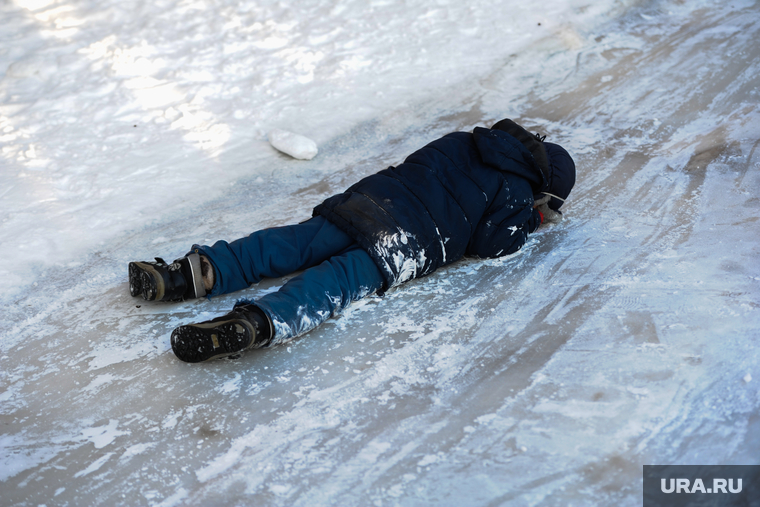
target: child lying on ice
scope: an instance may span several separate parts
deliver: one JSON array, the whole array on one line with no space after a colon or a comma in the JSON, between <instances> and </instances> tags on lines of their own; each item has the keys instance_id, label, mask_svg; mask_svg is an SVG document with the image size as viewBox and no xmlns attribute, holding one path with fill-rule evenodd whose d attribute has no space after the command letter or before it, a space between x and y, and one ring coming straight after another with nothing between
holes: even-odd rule
<instances>
[{"instance_id":1,"label":"child lying on ice","mask_svg":"<svg viewBox=\"0 0 760 507\"><path fill-rule=\"evenodd\" d=\"M305 269L278 290L255 301L238 302L229 314L209 321L181 326L172 332L171 345L178 358L187 362L199 362L280 343L309 331L356 300L428 274L463 257L493 258L516 253L541 223L560 221L559 208L575 184L575 164L563 147L545 141L506 118L489 129L476 127L472 133L456 132L444 136L410 155L403 163L362 179L343 193L330 197L314 209L313 218L301 224L262 230L232 242L219 241L212 246L195 245L186 256L169 264L157 258L155 262L133 262L129 264L130 293L148 300L177 301L206 296L212 297L246 288L266 277L279 277Z\"/></svg>"}]
</instances>

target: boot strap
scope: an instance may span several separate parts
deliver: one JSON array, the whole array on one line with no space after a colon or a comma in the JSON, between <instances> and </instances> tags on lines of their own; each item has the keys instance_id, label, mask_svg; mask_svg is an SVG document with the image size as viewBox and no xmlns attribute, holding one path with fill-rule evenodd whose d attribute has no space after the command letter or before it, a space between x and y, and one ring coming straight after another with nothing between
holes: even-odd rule
<instances>
[{"instance_id":1,"label":"boot strap","mask_svg":"<svg viewBox=\"0 0 760 507\"><path fill-rule=\"evenodd\" d=\"M194 253L187 256L192 274L192 281L196 298L200 298L206 296L206 292L202 274L200 255L196 253Z\"/></svg>"}]
</instances>

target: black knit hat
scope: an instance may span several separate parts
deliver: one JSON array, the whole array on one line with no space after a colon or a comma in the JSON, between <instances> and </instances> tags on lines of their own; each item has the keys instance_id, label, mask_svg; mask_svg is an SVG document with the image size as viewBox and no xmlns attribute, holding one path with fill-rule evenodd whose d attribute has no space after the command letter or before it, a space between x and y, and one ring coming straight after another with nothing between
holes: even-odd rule
<instances>
[{"instance_id":1,"label":"black knit hat","mask_svg":"<svg viewBox=\"0 0 760 507\"><path fill-rule=\"evenodd\" d=\"M576 169L574 161L567 151L559 145L548 142L543 143L549 161L551 176L548 193L552 195L552 199L548 203L549 207L554 210L558 210L570 193L575 183L576 177Z\"/></svg>"}]
</instances>

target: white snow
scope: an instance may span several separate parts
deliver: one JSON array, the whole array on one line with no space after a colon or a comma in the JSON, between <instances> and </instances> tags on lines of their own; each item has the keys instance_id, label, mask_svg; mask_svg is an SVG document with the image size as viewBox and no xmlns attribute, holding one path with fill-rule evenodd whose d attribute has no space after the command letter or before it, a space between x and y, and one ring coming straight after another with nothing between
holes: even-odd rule
<instances>
[{"instance_id":1,"label":"white snow","mask_svg":"<svg viewBox=\"0 0 760 507\"><path fill-rule=\"evenodd\" d=\"M78 472L74 474L74 478L86 476L98 470L109 460L113 453L107 453L101 457L91 464L85 469Z\"/></svg>"},{"instance_id":2,"label":"white snow","mask_svg":"<svg viewBox=\"0 0 760 507\"><path fill-rule=\"evenodd\" d=\"M276 149L297 159L310 160L316 156L318 152L317 144L313 140L301 135L279 129L274 129L268 133L269 142Z\"/></svg>"},{"instance_id":3,"label":"white snow","mask_svg":"<svg viewBox=\"0 0 760 507\"><path fill-rule=\"evenodd\" d=\"M755 464L758 453L760 286L760 106L760 8L756 1L546 1L541 3L432 0L205 1L11 0L0 4L0 276L0 496L2 505L640 505L642 464ZM277 289L285 280L267 280L239 294L179 304L154 305L128 296L127 261L183 255L192 244L236 239L257 229L303 221L314 205L445 133L489 124L509 116L569 148L580 172L561 223L538 232L518 254L501 260L466 260L350 307L318 329L285 345L203 365L181 364L171 353L168 336L176 325L225 313L239 297L254 298ZM302 135L319 147L319 155L303 161L283 157L269 146L275 129Z\"/></svg>"},{"instance_id":4,"label":"white snow","mask_svg":"<svg viewBox=\"0 0 760 507\"><path fill-rule=\"evenodd\" d=\"M96 449L101 449L111 444L114 440L120 436L129 434L127 432L123 432L116 429L118 426L118 421L114 420L110 420L108 424L100 427L92 427L82 430L82 434L86 440L91 441Z\"/></svg>"}]
</instances>

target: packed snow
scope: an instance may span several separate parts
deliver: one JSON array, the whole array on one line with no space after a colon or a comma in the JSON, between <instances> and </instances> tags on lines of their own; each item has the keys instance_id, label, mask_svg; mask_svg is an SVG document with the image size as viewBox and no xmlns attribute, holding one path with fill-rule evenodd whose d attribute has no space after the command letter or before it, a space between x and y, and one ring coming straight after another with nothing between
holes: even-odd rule
<instances>
[{"instance_id":1,"label":"packed snow","mask_svg":"<svg viewBox=\"0 0 760 507\"><path fill-rule=\"evenodd\" d=\"M269 142L274 148L297 159L304 160L310 160L318 154L318 148L316 143L308 137L280 129L275 129L268 133Z\"/></svg>"},{"instance_id":2,"label":"packed snow","mask_svg":"<svg viewBox=\"0 0 760 507\"><path fill-rule=\"evenodd\" d=\"M283 505L423 506L640 505L644 464L757 464L760 453L760 195L760 5L755 1L603 0L597 2L548 0L541 3L431 0L192 1L9 0L0 4L0 242L5 247L0 270L0 505ZM559 224L542 227L516 256L488 261L467 260L357 303L313 332L280 346L198 366L180 363L170 351L169 337L174 326L221 315L239 298L256 298L281 286L284 279L266 280L238 294L176 304L151 303L128 296L127 262L182 256L192 244L236 239L257 229L303 221L316 203L448 132L489 125L507 116L565 146L575 157L580 174ZM284 155L270 143L277 130L300 136L318 146L313 158Z\"/></svg>"}]
</instances>

